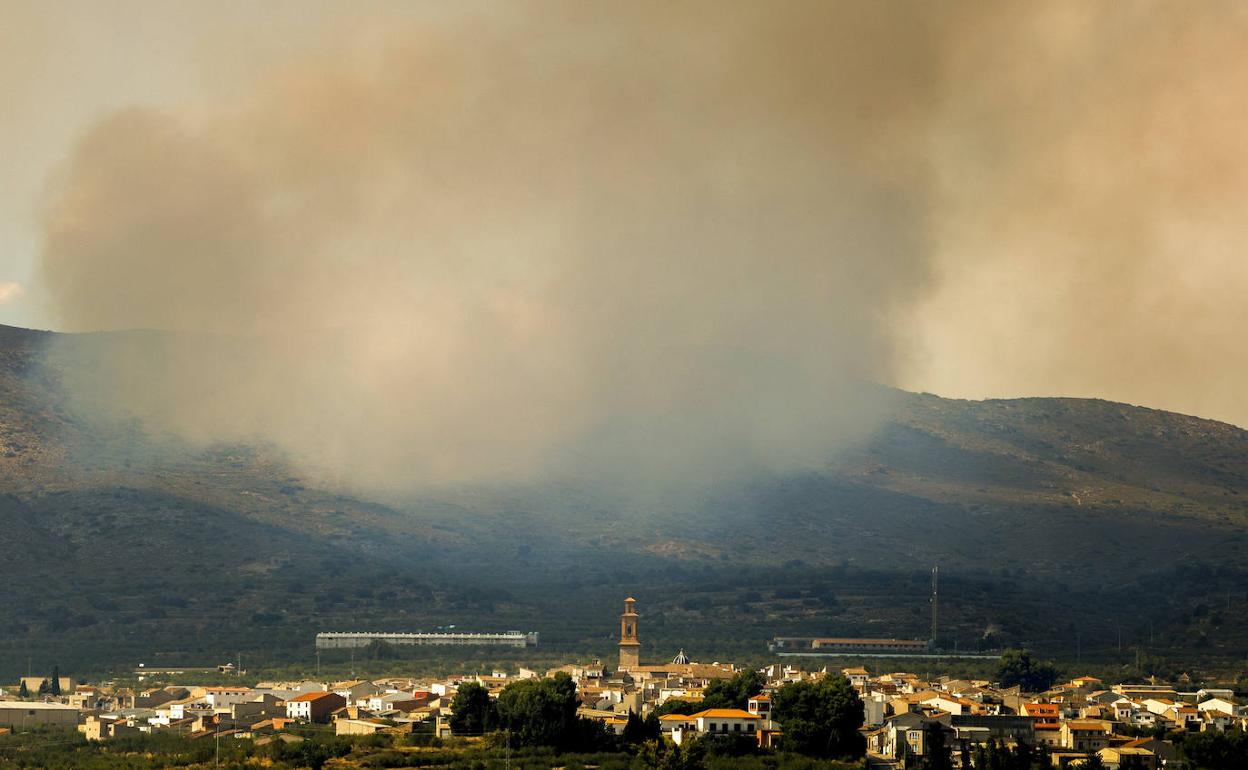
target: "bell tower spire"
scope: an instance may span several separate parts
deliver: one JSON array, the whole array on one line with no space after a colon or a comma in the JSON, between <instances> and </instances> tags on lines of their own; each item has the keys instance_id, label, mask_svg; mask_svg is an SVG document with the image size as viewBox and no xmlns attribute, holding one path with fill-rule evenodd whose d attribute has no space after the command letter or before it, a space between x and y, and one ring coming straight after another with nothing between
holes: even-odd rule
<instances>
[{"instance_id":1,"label":"bell tower spire","mask_svg":"<svg viewBox=\"0 0 1248 770\"><path fill-rule=\"evenodd\" d=\"M621 637L619 645L619 669L628 670L637 667L639 663L640 642L637 637L637 621L639 616L635 608L636 600L630 596L624 600L624 610L621 616Z\"/></svg>"}]
</instances>

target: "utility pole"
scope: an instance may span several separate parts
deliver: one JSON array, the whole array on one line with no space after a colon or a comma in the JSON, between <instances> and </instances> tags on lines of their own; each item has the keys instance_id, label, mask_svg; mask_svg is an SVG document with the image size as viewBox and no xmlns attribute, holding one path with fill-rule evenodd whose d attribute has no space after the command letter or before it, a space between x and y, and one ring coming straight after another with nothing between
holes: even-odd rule
<instances>
[{"instance_id":1,"label":"utility pole","mask_svg":"<svg viewBox=\"0 0 1248 770\"><path fill-rule=\"evenodd\" d=\"M931 616L931 643L933 648L937 648L938 622L938 565L935 565L932 570Z\"/></svg>"}]
</instances>

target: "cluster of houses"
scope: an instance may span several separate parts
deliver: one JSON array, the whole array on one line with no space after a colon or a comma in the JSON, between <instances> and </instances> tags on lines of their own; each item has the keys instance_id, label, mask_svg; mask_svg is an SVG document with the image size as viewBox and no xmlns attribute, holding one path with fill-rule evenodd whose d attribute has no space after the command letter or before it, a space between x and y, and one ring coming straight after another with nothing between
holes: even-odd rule
<instances>
[{"instance_id":1,"label":"cluster of houses","mask_svg":"<svg viewBox=\"0 0 1248 770\"><path fill-rule=\"evenodd\" d=\"M464 682L476 682L494 696L515 681L565 673L577 684L580 714L622 734L631 712L645 717L673 699L684 701L690 714L666 713L658 719L663 735L678 744L697 736L746 736L765 747L776 745L783 728L772 716L772 696L790 683L843 675L856 690L864 703L863 728L870 764L877 767L908 766L934 749L929 743L939 735L959 768L976 747L1025 745L1045 750L1055 767L1078 766L1095 753L1109 770L1157 770L1176 761L1177 751L1170 741L1142 736L1161 732L1248 729L1248 711L1231 690L1205 688L1189 692L1162 685L1107 684L1093 677L1080 677L1042 693L1026 693L987 682L942 677L933 681L908 673L871 674L863 668L808 670L781 661L760 671L763 685L742 708L697 708L712 683L741 673L732 664L692 662L681 650L669 663L642 665L635 600L629 598L621 618L619 666L569 664L543 672L526 668L429 680L402 678L338 681L262 682L253 686L170 686L148 689L79 685L64 677L53 687L39 677L19 684L21 691L59 694L20 699L0 691L0 731L46 725L76 726L91 740L104 740L128 733L174 731L196 738L234 736L260 741L301 741L299 725L322 724L338 735L421 732L448 738L453 698ZM228 664L220 669L228 680L233 671Z\"/></svg>"},{"instance_id":2,"label":"cluster of houses","mask_svg":"<svg viewBox=\"0 0 1248 770\"><path fill-rule=\"evenodd\" d=\"M38 700L22 700L6 696L0 698L0 730L19 730L48 725L75 726L91 740L102 740L127 734L171 731L194 738L232 736L252 738L262 743L274 738L289 741L300 740L288 731L292 725L309 723L333 725L337 734L370 734L376 732L411 732L417 724L428 721L446 732L443 714L450 712L446 694L454 695L455 682L424 685L409 679L335 681L331 682L262 682L254 686L169 686L147 689L67 684L59 697L44 695Z\"/></svg>"},{"instance_id":3,"label":"cluster of houses","mask_svg":"<svg viewBox=\"0 0 1248 770\"><path fill-rule=\"evenodd\" d=\"M869 674L864 668L806 671L794 665L775 664L760 671L765 684L744 709L714 708L659 717L662 732L676 744L700 735L747 735L765 746L774 745L783 731L771 717L771 696L785 684L841 674L856 688L864 704L864 731L870 758L884 765L924 756L935 725L942 731L958 765L962 751L990 743L1044 747L1055 766L1078 765L1095 752L1107 768L1160 768L1176 760L1176 751L1171 742L1137 735L1160 726L1175 731L1248 729L1248 709L1227 689L1204 689L1186 693L1164 685L1106 685L1094 677L1080 677L1044 693L1028 694L986 682L941 678L931 682L909 673ZM20 729L42 724L75 726L93 741L139 732L173 731L195 738L247 737L261 742L302 740L291 727L311 723L325 725L341 736L426 731L446 738L453 697L463 682L477 682L494 696L514 680L566 673L577 683L581 716L600 721L615 732L622 732L630 712L646 715L672 698L697 704L712 681L733 677L740 671L730 664L690 662L683 652L670 663L610 669L601 664L564 666L543 672L522 668L514 673L500 671L430 680L395 678L330 682L262 682L254 686L169 686L143 690L62 683L62 694L33 701L0 699L0 728Z\"/></svg>"},{"instance_id":4,"label":"cluster of houses","mask_svg":"<svg viewBox=\"0 0 1248 770\"><path fill-rule=\"evenodd\" d=\"M1175 731L1248 729L1248 710L1226 689L1200 689L1190 693L1159 685L1106 685L1094 677L1080 677L1044 693L1029 694L983 682L942 678L930 681L908 673L869 674L864 668L810 671L779 663L761 670L765 684L744 709L716 708L659 717L662 732L677 744L698 735L747 735L765 746L774 745L783 732L771 716L771 696L785 684L841 674L856 688L864 704L864 731L870 757L883 765L924 756L934 726L938 725L958 765L961 751L990 743L1045 748L1055 766L1078 765L1095 752L1108 768L1160 768L1174 761L1177 752L1169 741L1137 736L1160 727ZM494 696L515 680L566 673L577 683L581 716L600 721L614 731L622 733L630 711L644 716L673 698L696 705L711 682L735 676L740 670L730 664L690 662L683 652L666 664L610 669L600 664L568 665L542 672L528 669L425 680L401 678L331 682L262 682L254 686L169 686L143 690L62 683L60 696L43 695L40 700L0 699L0 729L20 729L49 724L75 726L93 741L138 732L174 731L194 738L234 736L260 740L300 741L292 726L311 723L330 726L337 735L425 732L448 737L452 698L463 682L477 682Z\"/></svg>"},{"instance_id":5,"label":"cluster of houses","mask_svg":"<svg viewBox=\"0 0 1248 770\"><path fill-rule=\"evenodd\" d=\"M1248 706L1241 705L1231 690L1209 688L1186 691L1163 685L1106 684L1096 677L1079 677L1043 693L1023 693L1017 688L999 688L988 682L943 678L928 682L912 674L896 673L872 676L863 668L843 669L863 699L869 755L890 761L923 756L934 725L939 725L945 746L953 746L956 766L963 750L998 742L1010 747L1020 744L1045 749L1055 767L1077 766L1096 753L1106 768L1138 768L1152 770L1174 763L1178 752L1170 741L1149 737L1163 727L1167 732L1248 729Z\"/></svg>"}]
</instances>

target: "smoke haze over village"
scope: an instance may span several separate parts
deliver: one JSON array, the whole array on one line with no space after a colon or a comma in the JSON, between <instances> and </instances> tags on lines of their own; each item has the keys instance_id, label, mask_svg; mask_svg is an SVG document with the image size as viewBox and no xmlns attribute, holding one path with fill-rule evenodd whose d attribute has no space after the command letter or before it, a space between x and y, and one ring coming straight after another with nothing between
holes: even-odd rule
<instances>
[{"instance_id":1,"label":"smoke haze over village","mask_svg":"<svg viewBox=\"0 0 1248 770\"><path fill-rule=\"evenodd\" d=\"M622 0L0 0L0 531L7 591L0 605L0 765L31 767L352 767L871 770L1222 770L1248 754L1248 266L1247 5L1241 1Z\"/></svg>"},{"instance_id":2,"label":"smoke haze over village","mask_svg":"<svg viewBox=\"0 0 1248 770\"><path fill-rule=\"evenodd\" d=\"M264 439L346 483L383 486L525 480L568 474L707 483L746 471L789 471L814 466L873 426L875 382L957 396L1090 395L1248 424L1242 393L1248 362L1248 260L1243 259L1248 171L1240 146L1248 113L1230 97L1244 85L1248 11L1238 4L984 4L714 3L550 4L373 4L347 22L336 5L230 5L209 23L207 4L172 20L157 6L142 27L127 28L96 6L0 5L0 71L44 74L33 82L0 75L21 116L0 130L23 185L0 200L31 215L0 220L0 305L6 321L67 331L154 329L183 333L174 344L124 338L70 383L81 405L110 414L141 414L151 426L199 441ZM138 86L93 96L90 111L59 104L58 84L79 74L50 59L70 36L80 64L116 77L134 71Z\"/></svg>"}]
</instances>

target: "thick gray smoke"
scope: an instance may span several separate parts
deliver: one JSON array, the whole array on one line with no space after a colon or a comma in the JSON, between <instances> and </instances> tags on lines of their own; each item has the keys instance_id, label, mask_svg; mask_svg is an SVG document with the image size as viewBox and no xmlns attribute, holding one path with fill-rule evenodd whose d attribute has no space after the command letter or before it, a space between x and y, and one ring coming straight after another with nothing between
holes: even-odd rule
<instances>
[{"instance_id":1,"label":"thick gray smoke","mask_svg":"<svg viewBox=\"0 0 1248 770\"><path fill-rule=\"evenodd\" d=\"M263 70L228 103L122 110L91 126L56 179L48 199L40 287L64 329L154 328L195 333L154 353L125 343L74 386L83 403L203 442L262 439L278 444L326 479L386 487L589 475L639 482L712 481L744 472L806 468L871 426L875 410L858 383L868 379L964 395L1100 395L1244 422L1248 263L1242 256L1248 171L1242 147L1248 113L1233 97L1247 81L1248 10L1217 1L1199 5L1064 3L494 3L409 21L377 17L386 30L329 46L319 55Z\"/></svg>"},{"instance_id":2,"label":"thick gray smoke","mask_svg":"<svg viewBox=\"0 0 1248 770\"><path fill-rule=\"evenodd\" d=\"M1248 256L1248 158L1242 138L1248 134L1248 109L1238 95L1248 83L1248 4L1214 0L1197 4L1049 2L966 6L943 55L941 105L928 128L938 183L930 207L930 239L937 290L916 312L919 359L911 363L901 382L949 395L993 396L1044 395L1100 396L1248 425L1248 343Z\"/></svg>"},{"instance_id":3,"label":"thick gray smoke","mask_svg":"<svg viewBox=\"0 0 1248 770\"><path fill-rule=\"evenodd\" d=\"M391 487L593 474L640 482L711 481L742 472L820 465L832 449L870 424L870 403L860 381L891 376L890 312L911 302L925 275L913 174L882 154L904 152L908 112L922 108L928 77L922 38L892 29L893 16L869 5L853 11L811 2L779 16L763 5L571 4L528 6L524 14L396 30L383 51L340 49L332 60L301 61L266 75L240 101L205 112L128 109L99 122L84 137L55 186L47 219L41 278L65 329L158 329L188 332L174 342L120 342L74 385L81 401L202 442L259 439L275 442L317 472L348 483Z\"/></svg>"}]
</instances>

